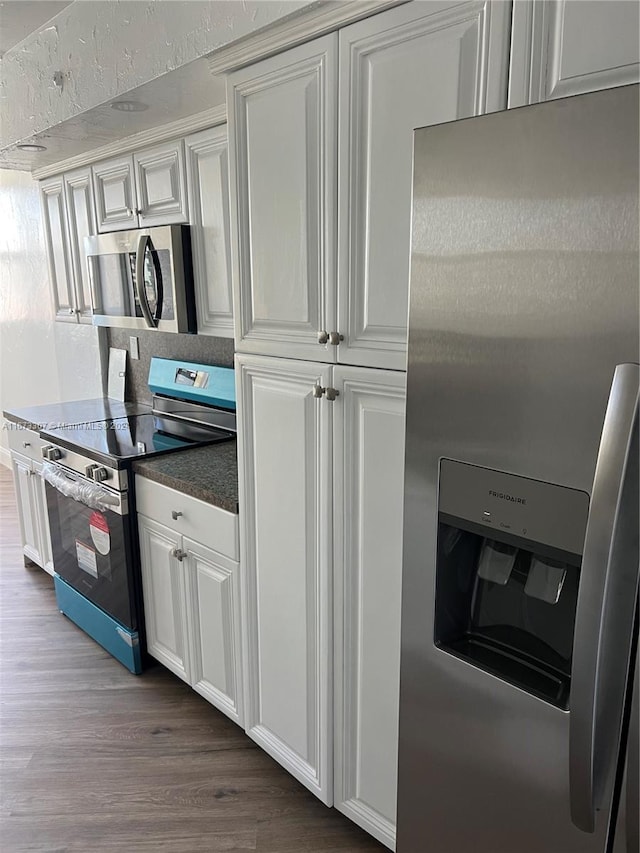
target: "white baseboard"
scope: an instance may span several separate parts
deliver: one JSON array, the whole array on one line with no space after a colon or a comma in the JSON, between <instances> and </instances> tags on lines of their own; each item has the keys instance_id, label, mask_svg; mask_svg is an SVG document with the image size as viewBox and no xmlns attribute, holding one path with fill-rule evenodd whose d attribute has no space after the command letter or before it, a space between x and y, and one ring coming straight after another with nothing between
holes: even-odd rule
<instances>
[{"instance_id":1,"label":"white baseboard","mask_svg":"<svg viewBox=\"0 0 640 853\"><path fill-rule=\"evenodd\" d=\"M6 448L0 446L0 464L1 464L10 469L11 467L11 460L10 451Z\"/></svg>"}]
</instances>

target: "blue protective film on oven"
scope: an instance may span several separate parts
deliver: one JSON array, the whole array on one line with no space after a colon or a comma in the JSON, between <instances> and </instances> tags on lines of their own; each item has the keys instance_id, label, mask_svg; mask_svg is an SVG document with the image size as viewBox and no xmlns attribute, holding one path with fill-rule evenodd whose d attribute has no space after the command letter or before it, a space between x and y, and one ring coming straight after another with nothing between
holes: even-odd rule
<instances>
[{"instance_id":1,"label":"blue protective film on oven","mask_svg":"<svg viewBox=\"0 0 640 853\"><path fill-rule=\"evenodd\" d=\"M235 374L233 368L228 368L153 357L150 364L148 387L152 392L174 398L189 400L236 411Z\"/></svg>"},{"instance_id":2,"label":"blue protective film on oven","mask_svg":"<svg viewBox=\"0 0 640 853\"><path fill-rule=\"evenodd\" d=\"M56 574L54 578L54 583L58 608L63 613L134 674L142 673L141 653L138 632L127 629L91 602Z\"/></svg>"}]
</instances>

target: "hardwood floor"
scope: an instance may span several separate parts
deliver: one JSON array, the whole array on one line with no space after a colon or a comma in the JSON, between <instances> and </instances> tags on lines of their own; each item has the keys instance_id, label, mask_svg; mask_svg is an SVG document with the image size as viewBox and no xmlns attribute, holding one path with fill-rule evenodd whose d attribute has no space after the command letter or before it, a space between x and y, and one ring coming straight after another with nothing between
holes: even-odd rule
<instances>
[{"instance_id":1,"label":"hardwood floor","mask_svg":"<svg viewBox=\"0 0 640 853\"><path fill-rule=\"evenodd\" d=\"M0 849L9 853L36 851L40 853L139 851L186 853L225 851L258 851L262 853L352 853L387 850L336 811L324 806L247 737L244 732L159 664L138 677L132 675L57 610L51 577L37 566L25 567L19 542L18 519L10 472L0 464L1 765Z\"/></svg>"}]
</instances>

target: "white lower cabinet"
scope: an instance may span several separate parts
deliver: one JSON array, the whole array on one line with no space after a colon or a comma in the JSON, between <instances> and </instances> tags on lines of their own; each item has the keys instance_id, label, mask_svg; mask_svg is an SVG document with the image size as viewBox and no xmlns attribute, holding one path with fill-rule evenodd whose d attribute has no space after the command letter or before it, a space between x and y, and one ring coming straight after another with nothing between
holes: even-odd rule
<instances>
[{"instance_id":1,"label":"white lower cabinet","mask_svg":"<svg viewBox=\"0 0 640 853\"><path fill-rule=\"evenodd\" d=\"M29 430L16 428L9 430L9 443L22 543L24 556L52 575L54 570L44 482L41 477L42 465L40 454L41 442L37 433Z\"/></svg>"},{"instance_id":2,"label":"white lower cabinet","mask_svg":"<svg viewBox=\"0 0 640 853\"><path fill-rule=\"evenodd\" d=\"M330 406L314 396L314 387L327 387L332 368L320 364L240 355L237 359L239 441L238 446L241 519L241 561L243 568L243 623L245 627L245 727L248 735L329 806L332 800L331 533L332 494Z\"/></svg>"},{"instance_id":3,"label":"white lower cabinet","mask_svg":"<svg viewBox=\"0 0 640 853\"><path fill-rule=\"evenodd\" d=\"M147 646L149 653L186 682L190 682L189 673L187 626L185 568L175 555L181 544L181 536L160 524L139 514L138 519Z\"/></svg>"},{"instance_id":4,"label":"white lower cabinet","mask_svg":"<svg viewBox=\"0 0 640 853\"><path fill-rule=\"evenodd\" d=\"M237 355L241 521L241 558L244 569L243 609L246 628L246 727L248 734L327 804L333 804L389 847L394 846L400 641L405 375L399 372L341 367L254 356Z\"/></svg>"},{"instance_id":5,"label":"white lower cabinet","mask_svg":"<svg viewBox=\"0 0 640 853\"><path fill-rule=\"evenodd\" d=\"M211 527L215 528L219 515L232 517L223 521L223 525L237 525L237 518L231 514L155 483L137 477L138 508L164 518L164 507L178 495L181 510L175 512L174 526L170 527L139 511L138 519L146 636L149 653L237 723L243 723L240 614L239 567L236 560L184 535L180 528L189 526L196 518L199 525L210 513ZM203 528L203 538L209 533Z\"/></svg>"},{"instance_id":6,"label":"white lower cabinet","mask_svg":"<svg viewBox=\"0 0 640 853\"><path fill-rule=\"evenodd\" d=\"M334 707L334 806L386 845L394 850L396 812L404 475L405 405L405 374L361 368L335 368L333 385L339 394L334 405Z\"/></svg>"}]
</instances>

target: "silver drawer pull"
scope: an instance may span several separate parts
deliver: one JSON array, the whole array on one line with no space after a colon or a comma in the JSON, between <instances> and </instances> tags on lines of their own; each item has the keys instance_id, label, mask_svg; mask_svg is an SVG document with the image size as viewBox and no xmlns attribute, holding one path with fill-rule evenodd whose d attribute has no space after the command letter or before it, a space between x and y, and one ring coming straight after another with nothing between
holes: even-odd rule
<instances>
[{"instance_id":1,"label":"silver drawer pull","mask_svg":"<svg viewBox=\"0 0 640 853\"><path fill-rule=\"evenodd\" d=\"M178 511L172 510L171 515L173 520L177 520L179 517L183 516L183 512L182 511Z\"/></svg>"},{"instance_id":2,"label":"silver drawer pull","mask_svg":"<svg viewBox=\"0 0 640 853\"><path fill-rule=\"evenodd\" d=\"M31 443L26 441L22 443L23 447L26 448L31 446Z\"/></svg>"}]
</instances>

